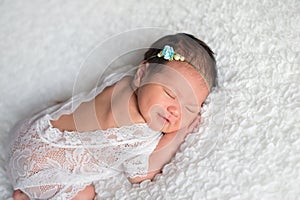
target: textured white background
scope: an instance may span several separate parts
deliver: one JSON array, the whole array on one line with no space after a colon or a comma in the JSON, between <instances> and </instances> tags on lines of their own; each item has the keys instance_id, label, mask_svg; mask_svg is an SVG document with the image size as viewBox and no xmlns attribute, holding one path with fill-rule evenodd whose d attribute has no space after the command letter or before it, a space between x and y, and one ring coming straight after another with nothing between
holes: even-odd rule
<instances>
[{"instance_id":1,"label":"textured white background","mask_svg":"<svg viewBox=\"0 0 300 200\"><path fill-rule=\"evenodd\" d=\"M9 0L0 0L0 139L1 143L0 172L0 199L10 199L12 190L4 171L3 147L7 140L9 130L15 122L55 102L70 97L80 65L94 47L112 35L141 27L158 27L180 32L189 32L207 42L215 52L218 63L220 87L211 94L203 110L203 122L198 132L189 136L178 152L175 158L164 168L164 172L152 182L148 181L133 186L123 177L117 177L108 181L96 183L99 199L300 199L300 54L300 0L273 1L269 0L198 0L185 1L159 0L149 1L127 0L103 1L55 0L47 1L31 0L25 1ZM89 85L87 77L85 84Z\"/></svg>"}]
</instances>

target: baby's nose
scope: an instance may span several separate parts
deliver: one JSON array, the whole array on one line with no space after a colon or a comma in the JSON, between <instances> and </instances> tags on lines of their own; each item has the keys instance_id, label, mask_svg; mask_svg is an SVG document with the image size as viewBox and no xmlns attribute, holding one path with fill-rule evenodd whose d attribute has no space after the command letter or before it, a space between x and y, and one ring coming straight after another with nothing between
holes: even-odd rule
<instances>
[{"instance_id":1,"label":"baby's nose","mask_svg":"<svg viewBox=\"0 0 300 200\"><path fill-rule=\"evenodd\" d=\"M176 106L168 106L168 108L167 109L170 114L175 117L179 117L179 113L180 115L179 110Z\"/></svg>"}]
</instances>

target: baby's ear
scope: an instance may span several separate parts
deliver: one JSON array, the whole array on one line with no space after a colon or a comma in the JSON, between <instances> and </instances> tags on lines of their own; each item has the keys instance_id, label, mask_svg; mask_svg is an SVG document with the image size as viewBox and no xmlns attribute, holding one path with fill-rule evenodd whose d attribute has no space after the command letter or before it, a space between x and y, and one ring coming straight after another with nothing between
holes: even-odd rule
<instances>
[{"instance_id":1,"label":"baby's ear","mask_svg":"<svg viewBox=\"0 0 300 200\"><path fill-rule=\"evenodd\" d=\"M146 74L146 72L149 66L149 63L144 61L145 62L142 62L139 66L139 67L136 72L133 82L134 82L135 87L137 87L137 88L141 86L141 83L143 78Z\"/></svg>"}]
</instances>

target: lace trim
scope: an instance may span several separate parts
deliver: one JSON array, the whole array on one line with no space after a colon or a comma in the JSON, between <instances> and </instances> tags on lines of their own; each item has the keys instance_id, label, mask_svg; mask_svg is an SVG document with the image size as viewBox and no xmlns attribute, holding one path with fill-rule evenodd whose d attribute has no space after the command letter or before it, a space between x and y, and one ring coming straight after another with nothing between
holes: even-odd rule
<instances>
[{"instance_id":1,"label":"lace trim","mask_svg":"<svg viewBox=\"0 0 300 200\"><path fill-rule=\"evenodd\" d=\"M149 127L146 123L141 123L132 125L124 126L117 128L109 128L105 130L98 130L86 132L70 131L62 131L57 128L53 127L50 120L53 120L50 115L46 114L45 116L38 120L36 127L41 131L37 131L45 143L60 147L69 148L99 148L99 144L102 147L117 145L132 144L152 138L158 135L158 132L151 129ZM110 143L105 143L105 141L109 138Z\"/></svg>"},{"instance_id":2,"label":"lace trim","mask_svg":"<svg viewBox=\"0 0 300 200\"><path fill-rule=\"evenodd\" d=\"M76 184L61 186L63 185L48 186L30 187L25 189L21 188L17 188L22 190L26 195L36 199L45 199L68 200L74 198L80 191L84 190L87 186L91 185L91 183L79 183L81 184Z\"/></svg>"}]
</instances>

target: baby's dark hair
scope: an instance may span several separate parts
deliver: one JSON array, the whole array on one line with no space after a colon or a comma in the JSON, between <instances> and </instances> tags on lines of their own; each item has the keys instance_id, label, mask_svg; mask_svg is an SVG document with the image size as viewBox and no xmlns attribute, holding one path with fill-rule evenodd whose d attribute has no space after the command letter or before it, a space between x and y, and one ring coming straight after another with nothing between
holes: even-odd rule
<instances>
[{"instance_id":1,"label":"baby's dark hair","mask_svg":"<svg viewBox=\"0 0 300 200\"><path fill-rule=\"evenodd\" d=\"M168 35L161 38L151 45L151 46L148 50L144 55L144 60L150 63L165 64L169 61L161 57L156 56L164 47L166 45L173 47L174 51L179 54L185 57L185 61L191 64L196 70L200 72L207 83L210 91L216 84L217 74L216 67L216 63L214 53L207 44L190 34L184 33L179 33L174 35Z\"/></svg>"}]
</instances>

